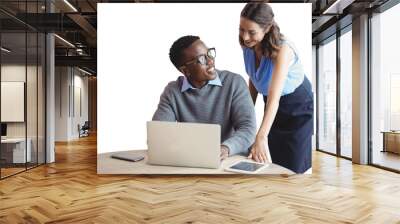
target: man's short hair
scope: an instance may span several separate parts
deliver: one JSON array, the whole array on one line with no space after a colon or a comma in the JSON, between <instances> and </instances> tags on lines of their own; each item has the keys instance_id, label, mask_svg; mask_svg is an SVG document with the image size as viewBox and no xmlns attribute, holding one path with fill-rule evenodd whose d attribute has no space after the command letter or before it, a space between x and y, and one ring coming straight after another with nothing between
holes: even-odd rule
<instances>
[{"instance_id":1,"label":"man's short hair","mask_svg":"<svg viewBox=\"0 0 400 224\"><path fill-rule=\"evenodd\" d=\"M175 41L172 45L170 49L169 56L171 61L178 70L181 65L182 62L183 50L189 47L190 47L191 44L200 39L200 37L196 36L189 35L181 37Z\"/></svg>"}]
</instances>

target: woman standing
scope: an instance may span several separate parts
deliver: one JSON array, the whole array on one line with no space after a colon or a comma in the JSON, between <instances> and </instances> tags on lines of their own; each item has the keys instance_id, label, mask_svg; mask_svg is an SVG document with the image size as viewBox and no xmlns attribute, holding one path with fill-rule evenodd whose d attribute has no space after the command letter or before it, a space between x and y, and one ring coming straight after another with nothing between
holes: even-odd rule
<instances>
[{"instance_id":1,"label":"woman standing","mask_svg":"<svg viewBox=\"0 0 400 224\"><path fill-rule=\"evenodd\" d=\"M297 173L303 173L311 168L311 139L313 131L313 95L311 85L304 73L303 68L295 48L280 32L279 26L274 20L274 14L270 6L265 3L247 3L241 12L239 41L242 47L246 71L249 76L249 90L255 105L258 92L263 95L265 106L263 119L255 141L248 156L258 162L264 162L271 161L287 168Z\"/></svg>"}]
</instances>

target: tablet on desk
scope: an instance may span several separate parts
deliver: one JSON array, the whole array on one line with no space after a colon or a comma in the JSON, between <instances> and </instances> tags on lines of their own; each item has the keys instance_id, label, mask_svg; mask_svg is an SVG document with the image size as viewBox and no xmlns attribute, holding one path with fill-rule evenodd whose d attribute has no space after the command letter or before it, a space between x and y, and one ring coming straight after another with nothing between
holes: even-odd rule
<instances>
[{"instance_id":1,"label":"tablet on desk","mask_svg":"<svg viewBox=\"0 0 400 224\"><path fill-rule=\"evenodd\" d=\"M239 161L233 164L224 170L226 170L226 171L242 173L249 174L253 174L257 173L264 168L269 166L269 164L259 163L252 161L244 160L246 161Z\"/></svg>"},{"instance_id":2,"label":"tablet on desk","mask_svg":"<svg viewBox=\"0 0 400 224\"><path fill-rule=\"evenodd\" d=\"M131 152L119 152L111 155L111 158L122 160L134 162L136 162L140 161L144 159L144 156L138 156L134 154Z\"/></svg>"}]
</instances>

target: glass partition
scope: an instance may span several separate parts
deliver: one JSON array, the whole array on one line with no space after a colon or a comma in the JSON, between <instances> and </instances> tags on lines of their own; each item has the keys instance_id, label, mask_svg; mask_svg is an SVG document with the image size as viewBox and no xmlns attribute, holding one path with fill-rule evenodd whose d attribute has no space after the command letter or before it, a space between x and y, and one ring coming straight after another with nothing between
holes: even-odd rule
<instances>
[{"instance_id":1,"label":"glass partition","mask_svg":"<svg viewBox=\"0 0 400 224\"><path fill-rule=\"evenodd\" d=\"M400 64L398 58L398 54L400 51L400 45L397 43L400 38L400 33L393 27L398 27L398 21L400 21L400 3L382 13L374 15L371 19L372 38L371 58L372 56L371 89L371 114L372 158L372 164L395 170L400 171L400 102L399 98L400 94Z\"/></svg>"},{"instance_id":2,"label":"glass partition","mask_svg":"<svg viewBox=\"0 0 400 224\"><path fill-rule=\"evenodd\" d=\"M324 44L321 44L318 49L318 62L319 66L318 73L318 98L319 96L318 105L319 120L318 124L318 149L327 152L336 154L336 84L336 38Z\"/></svg>"},{"instance_id":3,"label":"glass partition","mask_svg":"<svg viewBox=\"0 0 400 224\"><path fill-rule=\"evenodd\" d=\"M39 154L39 108L42 104L42 100L39 104L39 86L43 89L45 86L39 84L39 77L42 71L41 66L41 54L45 53L42 48L44 35L42 35L35 29L29 29L29 26L27 29L27 97L27 143L28 145L27 150L31 150L31 161L27 165L28 168L34 167L39 164L39 158L43 157L43 152ZM44 13L44 2L38 1L34 1L32 2L27 2L26 12L33 14L36 13ZM32 17L31 22L34 24L39 24L38 17Z\"/></svg>"},{"instance_id":4,"label":"glass partition","mask_svg":"<svg viewBox=\"0 0 400 224\"><path fill-rule=\"evenodd\" d=\"M26 100L26 92L27 88L26 81L27 70L26 61L26 32L12 33L3 33L1 35L1 44L2 48L1 57L1 108L1 120L3 132L1 142L1 156L2 166L1 175L4 177L26 170L26 162L30 162L31 151L26 151Z\"/></svg>"},{"instance_id":5,"label":"glass partition","mask_svg":"<svg viewBox=\"0 0 400 224\"><path fill-rule=\"evenodd\" d=\"M27 98L27 109L26 107L27 113L27 150L30 151L29 155L30 157L27 164L28 168L32 167L37 165L38 149L37 138L38 126L37 122L38 122L37 116L38 118L38 90L37 86L38 82L38 65L37 67L38 59L38 47L37 49L38 41L38 36L36 32L28 32L27 35Z\"/></svg>"},{"instance_id":6,"label":"glass partition","mask_svg":"<svg viewBox=\"0 0 400 224\"><path fill-rule=\"evenodd\" d=\"M45 95L46 91L45 90L46 86L45 81L46 81L45 76L46 55L45 48L46 41L44 33L38 33L38 62L37 67L38 71L37 82L38 97L37 98L38 102L37 109L38 107L37 116L38 114L37 121L37 126L38 130L37 137L37 151L38 155L37 158L38 165L46 163L45 162L46 157L45 146Z\"/></svg>"},{"instance_id":7,"label":"glass partition","mask_svg":"<svg viewBox=\"0 0 400 224\"><path fill-rule=\"evenodd\" d=\"M0 38L1 54L0 58L1 104L0 108L1 128L2 137L0 147L0 179L29 169L45 162L45 68L45 61L46 57L45 46L46 42L44 33L41 33L33 27L17 19L11 14L0 12ZM44 13L44 1L0 1L0 7L10 10L14 8L16 17L23 16L25 12L32 13Z\"/></svg>"},{"instance_id":8,"label":"glass partition","mask_svg":"<svg viewBox=\"0 0 400 224\"><path fill-rule=\"evenodd\" d=\"M341 132L340 130L341 138L341 146L340 148L341 156L352 158L352 32L350 26L350 31L345 33L340 36L340 112Z\"/></svg>"}]
</instances>

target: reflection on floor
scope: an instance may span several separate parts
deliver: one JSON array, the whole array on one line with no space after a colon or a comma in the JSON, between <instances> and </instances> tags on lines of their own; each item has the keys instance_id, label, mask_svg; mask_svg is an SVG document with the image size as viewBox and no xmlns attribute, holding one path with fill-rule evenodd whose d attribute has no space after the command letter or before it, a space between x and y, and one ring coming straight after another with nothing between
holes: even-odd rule
<instances>
[{"instance_id":1,"label":"reflection on floor","mask_svg":"<svg viewBox=\"0 0 400 224\"><path fill-rule=\"evenodd\" d=\"M1 174L0 176L1 178L5 178L6 177L26 170L26 166L28 170L29 168L37 166L37 164L35 163L27 163L25 168L25 164L2 164L0 163L1 170Z\"/></svg>"},{"instance_id":2,"label":"reflection on floor","mask_svg":"<svg viewBox=\"0 0 400 224\"><path fill-rule=\"evenodd\" d=\"M400 155L395 153L387 152L375 151L373 155L373 164L375 164L393 169L400 170Z\"/></svg>"},{"instance_id":3,"label":"reflection on floor","mask_svg":"<svg viewBox=\"0 0 400 224\"><path fill-rule=\"evenodd\" d=\"M352 148L350 147L342 147L341 150L341 155L345 157L352 158Z\"/></svg>"},{"instance_id":4,"label":"reflection on floor","mask_svg":"<svg viewBox=\"0 0 400 224\"><path fill-rule=\"evenodd\" d=\"M25 166L24 168L1 168L1 178L3 178L11 175L25 170Z\"/></svg>"}]
</instances>

